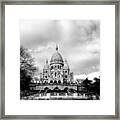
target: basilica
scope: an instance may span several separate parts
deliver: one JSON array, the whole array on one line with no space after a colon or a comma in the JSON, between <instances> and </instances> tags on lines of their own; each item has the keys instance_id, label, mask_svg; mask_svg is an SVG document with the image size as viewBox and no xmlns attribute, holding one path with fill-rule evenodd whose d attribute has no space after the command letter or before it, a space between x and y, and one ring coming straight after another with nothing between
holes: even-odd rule
<instances>
[{"instance_id":1,"label":"basilica","mask_svg":"<svg viewBox=\"0 0 120 120\"><path fill-rule=\"evenodd\" d=\"M58 46L56 46L56 50L54 54L52 56L50 61L49 63L47 59L46 62L46 64L44 66L43 71L44 72L40 73L40 81L42 81L42 83L55 84L61 84L72 83L73 81L73 72L70 72L70 70L69 66L67 62L67 60L63 60L62 56L61 55L58 50Z\"/></svg>"}]
</instances>

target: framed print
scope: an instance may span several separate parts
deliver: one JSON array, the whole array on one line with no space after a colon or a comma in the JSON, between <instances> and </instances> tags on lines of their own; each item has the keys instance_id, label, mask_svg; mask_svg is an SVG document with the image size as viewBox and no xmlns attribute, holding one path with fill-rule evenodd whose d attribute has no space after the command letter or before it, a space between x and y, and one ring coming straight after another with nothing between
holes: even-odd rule
<instances>
[{"instance_id":1,"label":"framed print","mask_svg":"<svg viewBox=\"0 0 120 120\"><path fill-rule=\"evenodd\" d=\"M1 3L1 10L2 8L1 17L1 56L1 118L4 119L99 119L119 119L119 95L118 91L119 87L119 71L118 67L119 49L119 1L44 1L5 1Z\"/></svg>"}]
</instances>

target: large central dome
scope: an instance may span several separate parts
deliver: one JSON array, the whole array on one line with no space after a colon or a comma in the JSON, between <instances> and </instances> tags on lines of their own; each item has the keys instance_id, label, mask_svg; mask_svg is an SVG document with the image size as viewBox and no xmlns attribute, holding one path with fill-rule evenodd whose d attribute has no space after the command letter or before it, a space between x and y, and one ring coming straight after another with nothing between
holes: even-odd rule
<instances>
[{"instance_id":1,"label":"large central dome","mask_svg":"<svg viewBox=\"0 0 120 120\"><path fill-rule=\"evenodd\" d=\"M53 54L51 58L51 61L63 61L61 54L58 52L57 52Z\"/></svg>"},{"instance_id":2,"label":"large central dome","mask_svg":"<svg viewBox=\"0 0 120 120\"><path fill-rule=\"evenodd\" d=\"M58 47L56 45L56 52L52 55L51 60L50 62L53 63L63 63L63 60L61 55L58 51Z\"/></svg>"}]
</instances>

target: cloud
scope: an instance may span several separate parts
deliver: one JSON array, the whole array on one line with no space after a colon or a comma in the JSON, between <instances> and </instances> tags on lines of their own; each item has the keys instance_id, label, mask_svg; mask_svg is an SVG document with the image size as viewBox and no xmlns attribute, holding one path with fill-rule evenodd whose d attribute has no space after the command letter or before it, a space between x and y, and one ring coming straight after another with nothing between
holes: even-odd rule
<instances>
[{"instance_id":1,"label":"cloud","mask_svg":"<svg viewBox=\"0 0 120 120\"><path fill-rule=\"evenodd\" d=\"M43 67L46 59L50 60L53 53L55 52L55 47L57 43L59 46L59 51L63 57L67 59L71 69L74 73L74 74L85 73L87 74L93 72L99 71L100 65L100 21L98 20L20 20L20 41L23 46L30 49L32 55L35 59L36 66L38 66L41 71Z\"/></svg>"},{"instance_id":2,"label":"cloud","mask_svg":"<svg viewBox=\"0 0 120 120\"><path fill-rule=\"evenodd\" d=\"M38 20L20 20L20 34L21 44L22 44L27 47L35 48L39 46L39 45L44 46L48 44L52 41L52 42L56 42L60 39L58 39L59 35L58 29L53 21L46 20L42 21Z\"/></svg>"}]
</instances>

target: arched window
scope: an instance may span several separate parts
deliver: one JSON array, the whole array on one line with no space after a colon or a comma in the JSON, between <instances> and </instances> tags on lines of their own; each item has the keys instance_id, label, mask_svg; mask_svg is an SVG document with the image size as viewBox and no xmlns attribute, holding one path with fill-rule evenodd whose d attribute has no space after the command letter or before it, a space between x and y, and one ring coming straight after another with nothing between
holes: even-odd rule
<instances>
[{"instance_id":1,"label":"arched window","mask_svg":"<svg viewBox=\"0 0 120 120\"><path fill-rule=\"evenodd\" d=\"M50 82L51 83L53 83L52 79Z\"/></svg>"},{"instance_id":2,"label":"arched window","mask_svg":"<svg viewBox=\"0 0 120 120\"><path fill-rule=\"evenodd\" d=\"M57 84L57 81L55 79L54 83Z\"/></svg>"},{"instance_id":3,"label":"arched window","mask_svg":"<svg viewBox=\"0 0 120 120\"><path fill-rule=\"evenodd\" d=\"M61 81L59 79L58 83L61 84Z\"/></svg>"},{"instance_id":4,"label":"arched window","mask_svg":"<svg viewBox=\"0 0 120 120\"><path fill-rule=\"evenodd\" d=\"M56 71L55 73L55 78L56 76Z\"/></svg>"},{"instance_id":5,"label":"arched window","mask_svg":"<svg viewBox=\"0 0 120 120\"><path fill-rule=\"evenodd\" d=\"M53 66L51 66L51 69L53 69Z\"/></svg>"},{"instance_id":6,"label":"arched window","mask_svg":"<svg viewBox=\"0 0 120 120\"><path fill-rule=\"evenodd\" d=\"M44 83L47 83L47 81L44 81Z\"/></svg>"}]
</instances>

